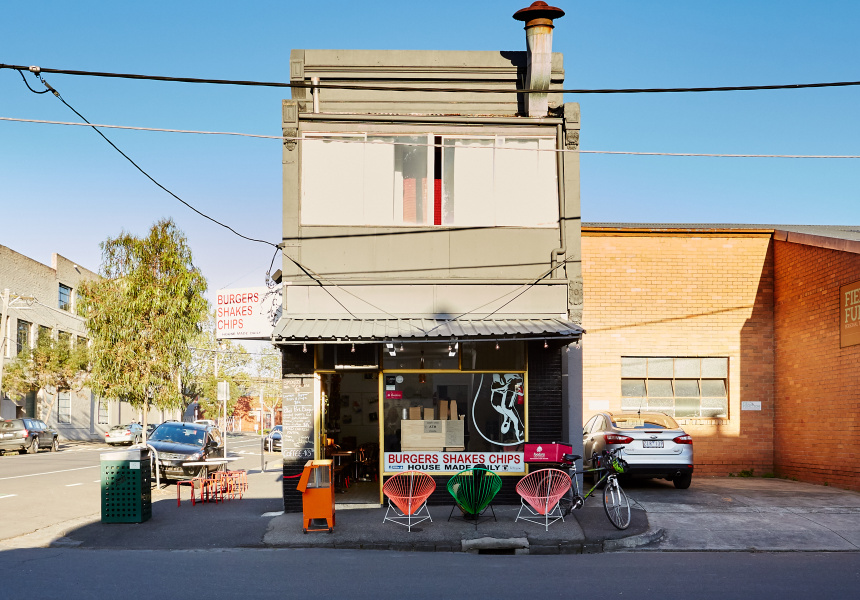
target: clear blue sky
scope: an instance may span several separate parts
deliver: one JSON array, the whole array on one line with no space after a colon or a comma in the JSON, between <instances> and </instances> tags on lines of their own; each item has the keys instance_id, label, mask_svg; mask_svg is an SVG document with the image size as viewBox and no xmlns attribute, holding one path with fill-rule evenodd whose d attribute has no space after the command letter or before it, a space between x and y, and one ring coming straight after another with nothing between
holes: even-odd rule
<instances>
[{"instance_id":1,"label":"clear blue sky","mask_svg":"<svg viewBox=\"0 0 860 600\"><path fill-rule=\"evenodd\" d=\"M291 48L522 50L526 46L522 25L510 16L528 1L345 2L182 1L116 2L31 0L5 3L0 28L0 62L55 68L233 79L288 81ZM554 51L565 53L566 88L612 88L743 85L858 80L860 2L738 1L557 1L568 14L555 24ZM196 261L208 279L211 288L261 285L273 253L269 247L246 242L196 215L151 184L93 132L83 128L0 122L0 244L47 264L53 251L96 271L100 264L99 242L124 230L142 235L156 219L171 216L189 237ZM727 159L586 155L582 157L582 214L584 221L827 224L860 224L860 160ZM565 97L582 104L582 150L781 154L860 154L860 87L789 91ZM109 130L105 133L148 172L188 202L250 236L281 241L281 149L278 141ZM288 90L183 84L47 75L46 79L92 123L280 135L280 100L289 96ZM77 117L51 95L32 95L15 71L0 70L0 117L77 121Z\"/></svg>"}]
</instances>

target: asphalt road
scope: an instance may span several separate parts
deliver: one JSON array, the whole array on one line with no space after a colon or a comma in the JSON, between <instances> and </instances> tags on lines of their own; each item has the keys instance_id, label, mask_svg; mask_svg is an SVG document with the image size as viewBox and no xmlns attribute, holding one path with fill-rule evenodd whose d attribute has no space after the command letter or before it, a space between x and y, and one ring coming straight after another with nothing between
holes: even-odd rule
<instances>
[{"instance_id":1,"label":"asphalt road","mask_svg":"<svg viewBox=\"0 0 860 600\"><path fill-rule=\"evenodd\" d=\"M0 455L0 541L13 538L75 519L98 514L100 510L100 453L122 449L101 444L71 445L66 444L56 453L43 451L35 455ZM238 458L234 466L249 470L249 476L260 478L252 485L258 498L270 497L275 500L264 503L268 510L282 509L281 490L277 481L278 471L273 465L268 473L260 473L259 438L254 436L231 437L227 440L230 455ZM153 492L153 501L175 497L175 486L163 486Z\"/></svg>"},{"instance_id":2,"label":"asphalt road","mask_svg":"<svg viewBox=\"0 0 860 600\"><path fill-rule=\"evenodd\" d=\"M855 553L633 553L539 556L496 556L442 553L415 553L312 549L189 551L108 551L55 548L0 551L0 578L4 597L36 599L62 597L66 600L89 598L151 598L153 593L172 596L203 594L216 597L363 599L400 598L419 600L434 598L504 599L543 598L574 598L584 593L599 598L647 598L792 600L853 597L860 584L860 562Z\"/></svg>"}]
</instances>

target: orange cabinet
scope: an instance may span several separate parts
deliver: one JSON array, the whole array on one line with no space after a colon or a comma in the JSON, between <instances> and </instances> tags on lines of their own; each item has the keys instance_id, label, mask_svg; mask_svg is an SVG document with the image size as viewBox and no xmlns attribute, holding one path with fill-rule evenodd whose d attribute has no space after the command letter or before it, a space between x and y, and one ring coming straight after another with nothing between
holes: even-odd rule
<instances>
[{"instance_id":1,"label":"orange cabinet","mask_svg":"<svg viewBox=\"0 0 860 600\"><path fill-rule=\"evenodd\" d=\"M302 493L303 507L303 532L314 531L326 531L332 533L335 522L335 500L334 487L332 481L332 460L311 460L306 463L297 488ZM312 521L324 519L327 527L321 527L317 524L311 529Z\"/></svg>"}]
</instances>

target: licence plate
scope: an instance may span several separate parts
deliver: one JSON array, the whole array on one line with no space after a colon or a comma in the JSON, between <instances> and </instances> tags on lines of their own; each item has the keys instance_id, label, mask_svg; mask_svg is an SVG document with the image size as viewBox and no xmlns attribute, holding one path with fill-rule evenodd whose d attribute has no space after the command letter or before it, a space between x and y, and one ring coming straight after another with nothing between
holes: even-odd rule
<instances>
[{"instance_id":1,"label":"licence plate","mask_svg":"<svg viewBox=\"0 0 860 600\"><path fill-rule=\"evenodd\" d=\"M662 440L658 441L650 440L644 440L643 443L643 448L664 448L664 443Z\"/></svg>"}]
</instances>

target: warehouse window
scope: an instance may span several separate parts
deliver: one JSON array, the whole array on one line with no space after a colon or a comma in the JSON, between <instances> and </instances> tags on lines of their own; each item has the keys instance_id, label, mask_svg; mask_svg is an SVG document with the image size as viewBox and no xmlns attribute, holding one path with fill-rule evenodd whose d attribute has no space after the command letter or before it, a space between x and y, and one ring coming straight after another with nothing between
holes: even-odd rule
<instances>
[{"instance_id":1,"label":"warehouse window","mask_svg":"<svg viewBox=\"0 0 860 600\"><path fill-rule=\"evenodd\" d=\"M17 353L30 349L30 339L32 324L19 318L17 321Z\"/></svg>"},{"instance_id":2,"label":"warehouse window","mask_svg":"<svg viewBox=\"0 0 860 600\"><path fill-rule=\"evenodd\" d=\"M58 396L57 415L57 423L71 423L71 396L69 391L60 391Z\"/></svg>"},{"instance_id":3,"label":"warehouse window","mask_svg":"<svg viewBox=\"0 0 860 600\"><path fill-rule=\"evenodd\" d=\"M728 418L728 357L621 357L621 381L622 411L651 410L665 413L678 418Z\"/></svg>"},{"instance_id":4,"label":"warehouse window","mask_svg":"<svg viewBox=\"0 0 860 600\"><path fill-rule=\"evenodd\" d=\"M58 308L67 311L71 311L72 307L71 301L72 293L72 288L61 283L58 290Z\"/></svg>"},{"instance_id":5,"label":"warehouse window","mask_svg":"<svg viewBox=\"0 0 860 600\"><path fill-rule=\"evenodd\" d=\"M103 425L108 424L109 420L109 408L108 401L103 399L98 399L98 424Z\"/></svg>"}]
</instances>

